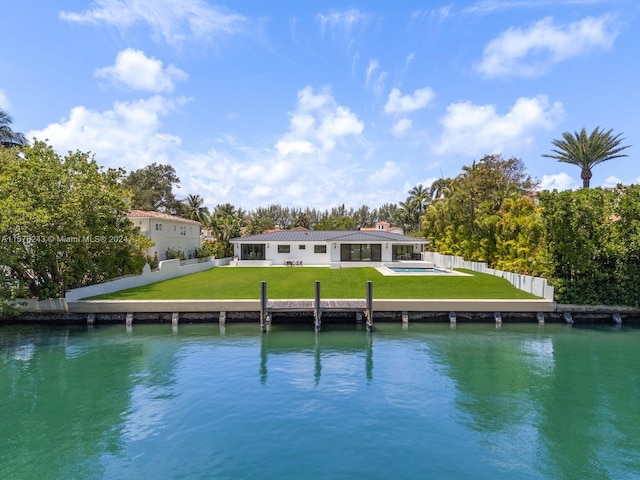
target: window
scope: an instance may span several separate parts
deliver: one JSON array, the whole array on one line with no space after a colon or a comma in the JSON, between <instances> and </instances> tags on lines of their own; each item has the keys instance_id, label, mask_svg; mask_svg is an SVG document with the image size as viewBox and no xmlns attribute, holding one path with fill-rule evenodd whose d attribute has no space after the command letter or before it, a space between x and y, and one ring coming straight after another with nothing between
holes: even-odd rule
<instances>
[{"instance_id":1,"label":"window","mask_svg":"<svg viewBox=\"0 0 640 480\"><path fill-rule=\"evenodd\" d=\"M156 223L155 226L155 230L158 231L162 231L162 224L160 223Z\"/></svg>"},{"instance_id":2,"label":"window","mask_svg":"<svg viewBox=\"0 0 640 480\"><path fill-rule=\"evenodd\" d=\"M327 248L326 245L314 245L314 253L325 253L327 252Z\"/></svg>"},{"instance_id":3,"label":"window","mask_svg":"<svg viewBox=\"0 0 640 480\"><path fill-rule=\"evenodd\" d=\"M408 260L412 258L413 249L413 245L393 245L392 250L392 261L401 260Z\"/></svg>"},{"instance_id":4,"label":"window","mask_svg":"<svg viewBox=\"0 0 640 480\"><path fill-rule=\"evenodd\" d=\"M305 250L306 248L306 246L304 245L299 245L299 250Z\"/></svg>"},{"instance_id":5,"label":"window","mask_svg":"<svg viewBox=\"0 0 640 480\"><path fill-rule=\"evenodd\" d=\"M290 253L290 245L278 245L277 249L278 251L278 253Z\"/></svg>"}]
</instances>

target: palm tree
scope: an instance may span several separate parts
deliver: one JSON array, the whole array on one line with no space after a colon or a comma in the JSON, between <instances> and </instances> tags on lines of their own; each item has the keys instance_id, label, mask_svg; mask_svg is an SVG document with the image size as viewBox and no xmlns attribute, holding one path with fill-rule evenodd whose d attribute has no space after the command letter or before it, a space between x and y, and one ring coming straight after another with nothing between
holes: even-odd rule
<instances>
[{"instance_id":1,"label":"palm tree","mask_svg":"<svg viewBox=\"0 0 640 480\"><path fill-rule=\"evenodd\" d=\"M408 199L411 203L413 203L416 209L418 231L421 231L421 219L424 210L428 204L429 192L425 190L422 184L419 184L411 189L408 193L410 195Z\"/></svg>"},{"instance_id":2,"label":"palm tree","mask_svg":"<svg viewBox=\"0 0 640 480\"><path fill-rule=\"evenodd\" d=\"M15 146L26 145L27 142L25 136L21 133L15 132L9 127L12 123L11 117L8 113L3 110L0 110L0 144L5 147L11 147Z\"/></svg>"},{"instance_id":3,"label":"palm tree","mask_svg":"<svg viewBox=\"0 0 640 480\"><path fill-rule=\"evenodd\" d=\"M590 135L587 135L585 127L579 133L575 131L573 135L568 132L562 134L564 140L555 140L551 143L557 148L552 150L553 154L545 154L543 157L558 159L558 161L576 165L581 168L581 177L583 181L583 188L589 188L592 175L591 168L600 163L616 158L629 156L628 155L619 153L630 146L619 146L625 140L619 137L622 134L612 135L612 129L606 131L600 130L600 127L596 127Z\"/></svg>"},{"instance_id":4,"label":"palm tree","mask_svg":"<svg viewBox=\"0 0 640 480\"><path fill-rule=\"evenodd\" d=\"M429 195L432 200L437 200L446 196L450 193L452 182L452 178L446 178L442 177L442 178L435 180L431 185L429 189Z\"/></svg>"},{"instance_id":5,"label":"palm tree","mask_svg":"<svg viewBox=\"0 0 640 480\"><path fill-rule=\"evenodd\" d=\"M184 202L187 216L189 219L204 223L209 219L210 214L208 208L203 206L204 199L199 195L193 195L189 194L187 198Z\"/></svg>"}]
</instances>

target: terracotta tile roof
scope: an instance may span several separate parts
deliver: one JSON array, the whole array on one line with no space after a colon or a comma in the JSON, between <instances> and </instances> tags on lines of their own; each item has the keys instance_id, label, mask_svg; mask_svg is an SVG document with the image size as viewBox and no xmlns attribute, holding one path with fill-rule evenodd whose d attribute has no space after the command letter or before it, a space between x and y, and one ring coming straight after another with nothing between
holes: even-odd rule
<instances>
[{"instance_id":1,"label":"terracotta tile roof","mask_svg":"<svg viewBox=\"0 0 640 480\"><path fill-rule=\"evenodd\" d=\"M180 222L200 225L200 222L195 221L169 214L159 212L138 210L132 210L127 213L127 217L138 218L151 218L162 219Z\"/></svg>"}]
</instances>

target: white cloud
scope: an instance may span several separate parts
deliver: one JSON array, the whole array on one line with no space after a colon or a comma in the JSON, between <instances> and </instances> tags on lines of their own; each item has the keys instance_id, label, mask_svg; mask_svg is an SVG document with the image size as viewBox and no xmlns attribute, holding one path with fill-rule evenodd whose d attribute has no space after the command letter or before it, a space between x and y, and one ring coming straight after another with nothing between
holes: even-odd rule
<instances>
[{"instance_id":1,"label":"white cloud","mask_svg":"<svg viewBox=\"0 0 640 480\"><path fill-rule=\"evenodd\" d=\"M112 167L128 166L137 168L153 162L166 163L170 155L181 143L180 137L160 132L161 123L160 118L176 108L184 99L174 102L155 96L149 99L132 102L116 102L111 110L100 112L81 106L73 108L68 118L49 125L43 129L28 132L27 138L35 137L41 140L46 140L59 152L80 150L94 153L99 164Z\"/></svg>"},{"instance_id":2,"label":"white cloud","mask_svg":"<svg viewBox=\"0 0 640 480\"><path fill-rule=\"evenodd\" d=\"M494 105L475 105L469 102L450 104L445 115L440 122L444 128L439 142L434 147L434 152L440 154L449 154L454 153L469 156L496 153L500 153L510 148L521 150L526 146L533 143L533 134L537 129L550 130L558 125L564 114L563 105L559 102L551 104L546 96L542 95L532 98L520 97L507 113L503 115L498 114Z\"/></svg>"},{"instance_id":3,"label":"white cloud","mask_svg":"<svg viewBox=\"0 0 640 480\"><path fill-rule=\"evenodd\" d=\"M579 186L572 177L567 174L563 172L559 174L553 175L544 175L541 180L538 189L541 190L554 190L554 189L559 191L573 189L577 189Z\"/></svg>"},{"instance_id":4,"label":"white cloud","mask_svg":"<svg viewBox=\"0 0 640 480\"><path fill-rule=\"evenodd\" d=\"M535 77L544 74L555 64L566 59L586 54L595 49L610 49L618 33L614 28L612 18L606 14L598 18L588 17L563 27L556 26L551 17L544 18L525 29L511 28L492 41L485 47L482 60L477 66L478 73L487 78L504 77Z\"/></svg>"},{"instance_id":5,"label":"white cloud","mask_svg":"<svg viewBox=\"0 0 640 480\"><path fill-rule=\"evenodd\" d=\"M616 176L612 175L605 179L603 186L606 187L614 187L618 185L623 183L622 179Z\"/></svg>"},{"instance_id":6,"label":"white cloud","mask_svg":"<svg viewBox=\"0 0 640 480\"><path fill-rule=\"evenodd\" d=\"M98 24L103 23L124 29L140 25L146 26L150 28L155 39L162 39L169 44L180 44L187 40L211 40L216 37L224 34L228 35L240 32L246 19L242 16L217 7L213 7L202 0L182 0L178 2L171 0L95 0L96 7L82 13L62 11L59 18L69 21L90 24Z\"/></svg>"},{"instance_id":7,"label":"white cloud","mask_svg":"<svg viewBox=\"0 0 640 480\"><path fill-rule=\"evenodd\" d=\"M11 104L8 98L4 92L4 91L0 89L0 109L3 110L7 111L11 109Z\"/></svg>"},{"instance_id":8,"label":"white cloud","mask_svg":"<svg viewBox=\"0 0 640 480\"><path fill-rule=\"evenodd\" d=\"M412 121L406 118L402 118L393 126L392 131L393 135L397 137L401 137L405 135L408 130L412 125Z\"/></svg>"},{"instance_id":9,"label":"white cloud","mask_svg":"<svg viewBox=\"0 0 640 480\"><path fill-rule=\"evenodd\" d=\"M335 148L337 142L343 140L347 137L360 134L365 126L349 108L338 105L327 88L316 94L312 88L308 86L298 92L298 103L297 108L291 115L289 131L276 143L275 148L281 156L329 152Z\"/></svg>"},{"instance_id":10,"label":"white cloud","mask_svg":"<svg viewBox=\"0 0 640 480\"><path fill-rule=\"evenodd\" d=\"M397 164L392 161L386 161L382 167L382 168L375 171L367 178L367 183L373 186L383 186L392 183L395 179L399 177L401 169Z\"/></svg>"},{"instance_id":11,"label":"white cloud","mask_svg":"<svg viewBox=\"0 0 640 480\"><path fill-rule=\"evenodd\" d=\"M428 87L415 90L412 94L402 95L399 89L393 88L388 97L388 100L384 108L386 113L406 113L424 108L435 98L435 94L432 89Z\"/></svg>"},{"instance_id":12,"label":"white cloud","mask_svg":"<svg viewBox=\"0 0 640 480\"><path fill-rule=\"evenodd\" d=\"M371 59L369 63L366 73L366 86L368 86L374 73L379 67L379 62L376 60Z\"/></svg>"},{"instance_id":13,"label":"white cloud","mask_svg":"<svg viewBox=\"0 0 640 480\"><path fill-rule=\"evenodd\" d=\"M332 10L327 14L318 14L317 17L321 25L323 31L328 27L329 29L342 28L348 31L357 24L368 21L369 15L362 12L357 9L353 8L352 9L341 11Z\"/></svg>"},{"instance_id":14,"label":"white cloud","mask_svg":"<svg viewBox=\"0 0 640 480\"><path fill-rule=\"evenodd\" d=\"M186 73L172 64L163 69L163 62L154 58L149 58L142 51L129 48L118 53L114 65L96 70L95 75L106 79L115 84L123 85L132 89L157 93L164 92L171 92L175 89L174 81L182 81L188 77Z\"/></svg>"},{"instance_id":15,"label":"white cloud","mask_svg":"<svg viewBox=\"0 0 640 480\"><path fill-rule=\"evenodd\" d=\"M376 78L373 83L372 89L374 94L376 98L380 98L384 92L385 86L385 82L387 75L388 77L388 72L382 71Z\"/></svg>"}]
</instances>

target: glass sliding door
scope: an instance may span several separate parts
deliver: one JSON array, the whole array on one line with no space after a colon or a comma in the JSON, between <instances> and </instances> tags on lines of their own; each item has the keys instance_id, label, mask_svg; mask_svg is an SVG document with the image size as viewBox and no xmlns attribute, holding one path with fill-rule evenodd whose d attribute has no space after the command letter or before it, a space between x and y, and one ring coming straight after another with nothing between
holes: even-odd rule
<instances>
[{"instance_id":1,"label":"glass sliding door","mask_svg":"<svg viewBox=\"0 0 640 480\"><path fill-rule=\"evenodd\" d=\"M265 260L265 244L242 244L241 249L241 260Z\"/></svg>"},{"instance_id":2,"label":"glass sliding door","mask_svg":"<svg viewBox=\"0 0 640 480\"><path fill-rule=\"evenodd\" d=\"M341 244L341 261L364 262L380 262L381 260L382 244Z\"/></svg>"}]
</instances>

